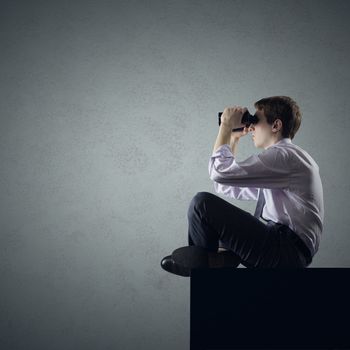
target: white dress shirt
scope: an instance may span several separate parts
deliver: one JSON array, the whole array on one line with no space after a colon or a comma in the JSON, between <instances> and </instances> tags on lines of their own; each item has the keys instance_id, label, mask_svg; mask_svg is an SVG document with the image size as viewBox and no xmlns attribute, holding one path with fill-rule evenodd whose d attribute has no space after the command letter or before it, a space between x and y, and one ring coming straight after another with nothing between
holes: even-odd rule
<instances>
[{"instance_id":1,"label":"white dress shirt","mask_svg":"<svg viewBox=\"0 0 350 350\"><path fill-rule=\"evenodd\" d=\"M257 155L253 155L242 161L236 161L228 144L220 146L211 156L209 162L209 171L210 179L214 181L214 187L215 191L231 198L241 200L257 200L261 189L266 200L261 217L265 220L283 224L287 226L299 236L310 250L312 257L318 250L323 227L324 215L323 188L319 172L319 167L312 157L303 149L292 143L291 138L283 138Z\"/></svg>"}]
</instances>

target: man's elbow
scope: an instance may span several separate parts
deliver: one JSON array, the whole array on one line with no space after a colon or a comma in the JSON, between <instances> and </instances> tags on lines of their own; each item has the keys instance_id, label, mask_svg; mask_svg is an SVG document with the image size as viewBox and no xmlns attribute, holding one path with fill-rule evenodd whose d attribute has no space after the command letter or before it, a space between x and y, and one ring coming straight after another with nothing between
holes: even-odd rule
<instances>
[{"instance_id":1,"label":"man's elbow","mask_svg":"<svg viewBox=\"0 0 350 350\"><path fill-rule=\"evenodd\" d=\"M223 178L220 176L221 175L215 172L212 172L210 175L210 179L215 182L220 183L222 183Z\"/></svg>"}]
</instances>

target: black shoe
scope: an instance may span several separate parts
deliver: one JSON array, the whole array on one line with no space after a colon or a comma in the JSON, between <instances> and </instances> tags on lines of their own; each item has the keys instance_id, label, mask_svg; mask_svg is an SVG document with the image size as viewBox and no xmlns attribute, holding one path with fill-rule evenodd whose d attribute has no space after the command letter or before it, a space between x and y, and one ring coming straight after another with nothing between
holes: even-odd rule
<instances>
[{"instance_id":1,"label":"black shoe","mask_svg":"<svg viewBox=\"0 0 350 350\"><path fill-rule=\"evenodd\" d=\"M172 258L176 263L191 269L196 268L214 268L237 267L241 262L241 258L237 255L231 251L213 252L201 247L197 246L185 246L177 249L172 253Z\"/></svg>"},{"instance_id":2,"label":"black shoe","mask_svg":"<svg viewBox=\"0 0 350 350\"><path fill-rule=\"evenodd\" d=\"M173 259L171 255L164 257L161 261L161 267L168 272L178 275L186 277L189 277L191 272L189 268L186 267L176 263Z\"/></svg>"},{"instance_id":3,"label":"black shoe","mask_svg":"<svg viewBox=\"0 0 350 350\"><path fill-rule=\"evenodd\" d=\"M241 260L237 255L230 251L219 252L209 252L208 250L198 246L186 246L175 249L172 254L163 258L161 262L161 267L167 271L178 275L187 277L191 275L191 270L195 268L213 268L232 267L236 267L240 264Z\"/></svg>"},{"instance_id":4,"label":"black shoe","mask_svg":"<svg viewBox=\"0 0 350 350\"><path fill-rule=\"evenodd\" d=\"M197 268L205 268L209 267L208 250L201 247L192 245L193 246L186 246L175 249L171 255L175 263L190 269Z\"/></svg>"}]
</instances>

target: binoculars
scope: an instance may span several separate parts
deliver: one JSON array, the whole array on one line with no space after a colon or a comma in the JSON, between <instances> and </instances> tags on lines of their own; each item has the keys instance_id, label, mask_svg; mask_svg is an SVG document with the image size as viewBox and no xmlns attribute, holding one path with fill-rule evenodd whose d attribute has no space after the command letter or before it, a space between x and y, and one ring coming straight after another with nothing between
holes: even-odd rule
<instances>
[{"instance_id":1,"label":"binoculars","mask_svg":"<svg viewBox=\"0 0 350 350\"><path fill-rule=\"evenodd\" d=\"M255 115L251 115L248 110L243 114L242 118L241 123L246 125L246 127L249 127L251 123L252 124L257 124L259 120L255 113ZM242 127L240 128L232 129L232 132L241 131L245 130L244 129L244 127ZM218 117L219 127L221 123L221 116L223 112L219 112L218 115Z\"/></svg>"}]
</instances>

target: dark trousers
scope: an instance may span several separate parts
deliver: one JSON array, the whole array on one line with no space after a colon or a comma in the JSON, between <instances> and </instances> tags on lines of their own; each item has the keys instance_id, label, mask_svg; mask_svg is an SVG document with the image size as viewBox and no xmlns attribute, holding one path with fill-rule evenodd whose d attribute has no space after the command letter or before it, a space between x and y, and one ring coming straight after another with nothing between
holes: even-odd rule
<instances>
[{"instance_id":1,"label":"dark trousers","mask_svg":"<svg viewBox=\"0 0 350 350\"><path fill-rule=\"evenodd\" d=\"M204 247L209 251L217 252L219 246L229 250L241 258L241 264L250 268L293 267L304 268L310 264L312 259L305 256L295 244L291 236L296 234L286 226L271 221L264 223L249 213L213 194L208 192L198 192L193 198L189 206L187 215L189 224L188 233L188 244Z\"/></svg>"}]
</instances>

